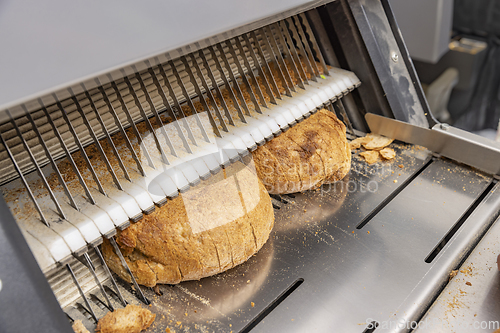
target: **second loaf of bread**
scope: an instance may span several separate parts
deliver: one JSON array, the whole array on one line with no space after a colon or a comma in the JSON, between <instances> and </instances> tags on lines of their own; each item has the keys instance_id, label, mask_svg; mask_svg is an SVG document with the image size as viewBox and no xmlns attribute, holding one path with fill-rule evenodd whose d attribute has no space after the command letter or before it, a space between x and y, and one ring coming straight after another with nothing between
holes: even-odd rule
<instances>
[{"instance_id":1,"label":"second loaf of bread","mask_svg":"<svg viewBox=\"0 0 500 333\"><path fill-rule=\"evenodd\" d=\"M252 152L258 176L265 186L269 193L278 194L293 193L308 190L327 182L333 182L341 179L349 172L351 161L351 152L346 137L346 127L332 112L322 109L267 143Z\"/></svg>"}]
</instances>

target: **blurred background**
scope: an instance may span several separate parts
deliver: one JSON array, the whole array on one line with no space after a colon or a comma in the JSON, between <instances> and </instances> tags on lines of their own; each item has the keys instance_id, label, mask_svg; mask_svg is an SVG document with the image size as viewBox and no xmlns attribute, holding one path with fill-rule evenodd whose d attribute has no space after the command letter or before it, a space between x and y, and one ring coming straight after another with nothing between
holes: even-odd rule
<instances>
[{"instance_id":1,"label":"blurred background","mask_svg":"<svg viewBox=\"0 0 500 333\"><path fill-rule=\"evenodd\" d=\"M426 95L430 107L436 119L500 142L500 0L390 0L392 8Z\"/></svg>"}]
</instances>

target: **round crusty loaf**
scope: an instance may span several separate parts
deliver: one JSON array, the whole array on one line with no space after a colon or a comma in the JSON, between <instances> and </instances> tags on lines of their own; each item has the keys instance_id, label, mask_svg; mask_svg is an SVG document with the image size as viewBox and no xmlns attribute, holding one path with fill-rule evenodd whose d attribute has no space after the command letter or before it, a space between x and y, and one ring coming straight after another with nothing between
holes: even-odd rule
<instances>
[{"instance_id":1,"label":"round crusty loaf","mask_svg":"<svg viewBox=\"0 0 500 333\"><path fill-rule=\"evenodd\" d=\"M252 162L247 165L237 162L192 189L172 200L169 203L118 234L117 241L126 261L138 283L150 287L159 284L174 284L188 280L196 280L222 272L244 262L259 250L267 240L274 223L274 215L271 200L266 190L257 177ZM106 240L102 246L103 255L110 268L126 281L131 281L110 243Z\"/></svg>"},{"instance_id":2,"label":"round crusty loaf","mask_svg":"<svg viewBox=\"0 0 500 333\"><path fill-rule=\"evenodd\" d=\"M346 137L346 131L345 126L332 112L322 109L272 140L261 146L252 153L255 163L258 176L270 193L279 194L299 192L313 188L327 182L333 182L341 179L349 172L351 161L351 152Z\"/></svg>"}]
</instances>

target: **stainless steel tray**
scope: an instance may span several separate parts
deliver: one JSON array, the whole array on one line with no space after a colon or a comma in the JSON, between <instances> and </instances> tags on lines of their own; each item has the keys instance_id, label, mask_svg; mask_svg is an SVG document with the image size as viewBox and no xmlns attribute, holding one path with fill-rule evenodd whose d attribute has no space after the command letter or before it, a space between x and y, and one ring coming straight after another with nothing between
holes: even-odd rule
<instances>
[{"instance_id":1,"label":"stainless steel tray","mask_svg":"<svg viewBox=\"0 0 500 333\"><path fill-rule=\"evenodd\" d=\"M379 324L376 332L402 332L411 330L402 326L385 329L382 324L419 320L447 282L450 271L457 268L474 244L492 223L492 215L500 206L498 186L492 185L492 178L466 167L432 156L427 150L410 145L392 144L398 155L394 161L368 165L354 153L351 172L343 181L323 186L318 190L273 198L276 216L275 227L269 240L259 253L242 265L213 277L172 286L159 286L160 296L150 289L143 288L157 319L148 332L164 332L168 328L173 332L247 332L309 331L326 332L374 332L370 327ZM471 227L475 232L460 232ZM476 208L473 215L469 216L470 208Z\"/></svg>"}]
</instances>

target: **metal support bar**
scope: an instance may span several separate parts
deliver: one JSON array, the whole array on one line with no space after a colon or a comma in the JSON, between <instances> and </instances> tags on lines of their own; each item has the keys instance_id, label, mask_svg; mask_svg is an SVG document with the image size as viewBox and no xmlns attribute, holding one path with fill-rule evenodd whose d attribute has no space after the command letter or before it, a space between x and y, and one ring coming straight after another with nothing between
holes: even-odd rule
<instances>
[{"instance_id":1,"label":"metal support bar","mask_svg":"<svg viewBox=\"0 0 500 333\"><path fill-rule=\"evenodd\" d=\"M278 88L273 74L270 69L265 57L264 52L255 33L255 31L251 31L250 33L262 62L262 66L267 72L269 76L269 81L265 75L267 81L268 81L273 89L274 93L277 98L281 99L281 94ZM277 66L276 62L273 57L273 53L267 41L266 45L267 45L271 59L270 61L274 63L276 68ZM264 34L263 39L268 41ZM273 101L276 103L276 100Z\"/></svg>"},{"instance_id":2,"label":"metal support bar","mask_svg":"<svg viewBox=\"0 0 500 333\"><path fill-rule=\"evenodd\" d=\"M54 171L55 172L60 184L62 185L63 189L69 200L71 206L77 210L80 210L76 203L63 178L45 142L40 132L31 115L23 104L23 108L25 112L26 116L30 122L34 131L38 138Z\"/></svg>"},{"instance_id":3,"label":"metal support bar","mask_svg":"<svg viewBox=\"0 0 500 333\"><path fill-rule=\"evenodd\" d=\"M187 102L193 113L193 117L194 117L197 123L203 137L206 141L206 142L210 142L206 131L198 115L198 112L191 99L179 74L179 73L173 62L174 61L169 61L169 64L178 83Z\"/></svg>"},{"instance_id":4,"label":"metal support bar","mask_svg":"<svg viewBox=\"0 0 500 333\"><path fill-rule=\"evenodd\" d=\"M87 252L86 251L83 255L85 264L90 271L103 296L105 299L110 310L114 312L114 308L111 303L103 287L96 274L94 266Z\"/></svg>"},{"instance_id":5,"label":"metal support bar","mask_svg":"<svg viewBox=\"0 0 500 333\"><path fill-rule=\"evenodd\" d=\"M166 155L161 145L154 129L151 124L147 115L128 77L124 77L124 80L130 92L131 93L136 105L138 108L146 125L146 126L151 133L155 142L157 148L160 153L162 160L165 164L170 164Z\"/></svg>"},{"instance_id":6,"label":"metal support bar","mask_svg":"<svg viewBox=\"0 0 500 333\"><path fill-rule=\"evenodd\" d=\"M113 106L104 90L102 86L99 86L99 90L104 100L108 107L109 111L112 115L118 128L124 139L127 146L131 153L132 157L136 163L139 171L142 176L146 176L145 170L143 168L142 164L133 147L117 114Z\"/></svg>"},{"instance_id":7,"label":"metal support bar","mask_svg":"<svg viewBox=\"0 0 500 333\"><path fill-rule=\"evenodd\" d=\"M44 185L48 191L51 198L55 205L57 210L62 218L67 219L49 184L46 178L36 160L28 144L24 138L20 130L8 109L6 111L15 130L24 147L27 152L30 159L34 166Z\"/></svg>"},{"instance_id":8,"label":"metal support bar","mask_svg":"<svg viewBox=\"0 0 500 333\"><path fill-rule=\"evenodd\" d=\"M123 172L125 177L128 181L131 181L130 177L126 168L124 164L108 131L103 120L102 119L96 106L91 96L88 91L84 91L87 98L90 102L91 107L96 115L96 117L101 126L103 132L111 148L113 153L117 160L119 165Z\"/></svg>"},{"instance_id":9,"label":"metal support bar","mask_svg":"<svg viewBox=\"0 0 500 333\"><path fill-rule=\"evenodd\" d=\"M274 94L267 79L267 78L259 61L248 37L247 34L243 34L243 39L249 50L250 55L265 87L271 103L277 104L275 98ZM256 87L258 87L257 91L261 97L262 93L259 86L259 82L254 78ZM264 101L263 105L267 107L264 97L262 95L262 98ZM263 64L267 64L266 60L267 59L263 58ZM245 60L245 64L247 64L249 60ZM249 69L252 74L254 73ZM258 41L255 42L258 44ZM238 45L241 46L241 44Z\"/></svg>"},{"instance_id":10,"label":"metal support bar","mask_svg":"<svg viewBox=\"0 0 500 333\"><path fill-rule=\"evenodd\" d=\"M38 212L43 223L48 227L50 227L49 223L42 212L42 211L36 200L26 180L23 175L23 174L16 161L9 147L3 137L3 133L0 133L0 140L1 142L4 146L9 157L13 163L14 167L18 173L23 184L27 190L30 197L34 204L36 209Z\"/></svg>"},{"instance_id":11,"label":"metal support bar","mask_svg":"<svg viewBox=\"0 0 500 333\"><path fill-rule=\"evenodd\" d=\"M220 62L212 46L209 46L208 48L214 61L227 90L240 119L243 123L247 123L239 102L237 98L234 94L233 90L223 70ZM235 80L234 76L228 63L227 59L223 53L222 48L218 43L217 47L220 53L221 53L221 57L228 72L231 80L233 80L233 87L241 97L241 92ZM247 114L249 114L248 109L244 100L244 98L242 105L245 110Z\"/></svg>"},{"instance_id":12,"label":"metal support bar","mask_svg":"<svg viewBox=\"0 0 500 333\"><path fill-rule=\"evenodd\" d=\"M261 113L260 105L258 104L257 99L248 80L239 60L235 50L230 40L227 40L225 43L229 50L229 52L233 58L235 64L236 64L237 68L240 78L243 82L247 89L247 91L254 106L254 108L257 112ZM244 52L241 47L240 53L243 59L246 60L246 57ZM236 80L237 79L233 79L236 86L238 84ZM251 71L251 68L248 69L248 75ZM239 41L240 40L236 39L237 46ZM245 100L242 93L241 98ZM222 47L218 50L221 51ZM241 46L241 44L238 45ZM225 55L222 56L225 57Z\"/></svg>"},{"instance_id":13,"label":"metal support bar","mask_svg":"<svg viewBox=\"0 0 500 333\"><path fill-rule=\"evenodd\" d=\"M298 33L306 54L306 56L309 61L311 65L315 75L319 77L320 75L319 69L316 62L314 58L314 55L310 46L309 41L301 23L299 16L296 16L290 19L295 23L296 29Z\"/></svg>"},{"instance_id":14,"label":"metal support bar","mask_svg":"<svg viewBox=\"0 0 500 333\"><path fill-rule=\"evenodd\" d=\"M354 130L351 123L349 118L347 114L343 104L341 100L339 99L333 103L334 108L337 112L341 114L345 124L348 130L351 134L354 134Z\"/></svg>"},{"instance_id":15,"label":"metal support bar","mask_svg":"<svg viewBox=\"0 0 500 333\"><path fill-rule=\"evenodd\" d=\"M136 71L135 76L139 83L141 88L145 95L146 100L149 105L152 112L156 120L158 126L163 135L172 155L176 157L178 156L172 143L164 127L163 126L163 122L160 117L158 112L155 107L150 95L140 75L139 75Z\"/></svg>"},{"instance_id":16,"label":"metal support bar","mask_svg":"<svg viewBox=\"0 0 500 333\"><path fill-rule=\"evenodd\" d=\"M282 27L279 30L281 35L284 36L285 42L288 41L288 46L290 51L291 57L291 61L293 61L304 84L309 84L307 76L303 67L296 49L294 46L293 40L288 29L285 22L283 21L279 21L281 22L275 23L275 24Z\"/></svg>"},{"instance_id":17,"label":"metal support bar","mask_svg":"<svg viewBox=\"0 0 500 333\"><path fill-rule=\"evenodd\" d=\"M198 146L197 140L195 138L190 127L190 126L186 120L186 117L182 108L169 81L168 77L163 67L164 66L160 64L158 67L162 76L163 76L164 82L174 103L174 105L181 114L181 118L184 126L188 134L188 136L191 141L194 145Z\"/></svg>"},{"instance_id":18,"label":"metal support bar","mask_svg":"<svg viewBox=\"0 0 500 333\"><path fill-rule=\"evenodd\" d=\"M221 135L218 127L213 116L210 111L209 107L204 97L193 73L188 63L186 58L184 56L180 58L182 62L193 86L201 104L205 108L214 132L218 137L221 137ZM221 122L222 124L224 123L222 117L220 117ZM193 106L194 108L194 103ZM227 132L227 127L226 130Z\"/></svg>"},{"instance_id":19,"label":"metal support bar","mask_svg":"<svg viewBox=\"0 0 500 333\"><path fill-rule=\"evenodd\" d=\"M285 67L283 71L284 73L288 73L288 66L290 66L295 75L295 77L297 80L298 84L297 84L300 88L305 89L304 82L295 63L294 58L291 54L291 51L287 45L285 38L278 23L271 24L272 30L270 30L271 36L274 36L272 32L274 29L278 38L279 43L282 45L283 51L286 55L289 60L289 65L286 64L286 61L283 62ZM290 77L291 82L294 87L293 79Z\"/></svg>"},{"instance_id":20,"label":"metal support bar","mask_svg":"<svg viewBox=\"0 0 500 333\"><path fill-rule=\"evenodd\" d=\"M293 45L293 40L295 40L298 52L302 58L305 65L306 69L303 69L307 79L307 72L311 73L311 80L316 82L317 80L308 56L305 50L299 34L298 33L295 25L292 18L288 18L283 23L286 27L286 23L288 23L289 32L293 33L290 35L293 39L291 40ZM302 66L302 62L300 57L298 57L298 61Z\"/></svg>"},{"instance_id":21,"label":"metal support bar","mask_svg":"<svg viewBox=\"0 0 500 333\"><path fill-rule=\"evenodd\" d=\"M211 81L213 88L216 92L222 107L224 110L225 115L230 125L235 125L227 105L218 85L210 66L208 63L203 50L199 50L199 55L202 60L203 65L207 71L207 73ZM221 74L221 79L223 77L224 84L227 80L223 72ZM217 59L214 59L217 68L219 68L220 64ZM225 86L228 87L228 85ZM205 82L207 81L202 81Z\"/></svg>"},{"instance_id":22,"label":"metal support bar","mask_svg":"<svg viewBox=\"0 0 500 333\"><path fill-rule=\"evenodd\" d=\"M309 24L309 22L307 18L304 13L298 14L299 22L302 21L302 23L305 27L305 32L309 37L312 44L313 49L315 53L318 58L323 69L324 74L327 76L331 75L330 74L325 61L314 34Z\"/></svg>"},{"instance_id":23,"label":"metal support bar","mask_svg":"<svg viewBox=\"0 0 500 333\"><path fill-rule=\"evenodd\" d=\"M71 92L73 96L72 99L86 126L93 140L98 152L101 156L101 158L105 164L108 171L112 177L115 184L119 190L123 190L122 186L117 177L115 172L108 159L88 119L79 102L72 92Z\"/></svg>"},{"instance_id":24,"label":"metal support bar","mask_svg":"<svg viewBox=\"0 0 500 333\"><path fill-rule=\"evenodd\" d=\"M97 324L98 321L97 317L95 314L92 308L88 299L82 289L74 273L69 264L67 264L66 267L70 274L78 290L88 309L87 309Z\"/></svg>"},{"instance_id":25,"label":"metal support bar","mask_svg":"<svg viewBox=\"0 0 500 333\"><path fill-rule=\"evenodd\" d=\"M139 298L144 304L149 305L150 301L145 297L142 291L137 282L123 256L120 249L115 240L114 237L110 237L109 240L112 245L122 264L125 269L130 276L133 284L139 297Z\"/></svg>"},{"instance_id":26,"label":"metal support bar","mask_svg":"<svg viewBox=\"0 0 500 333\"><path fill-rule=\"evenodd\" d=\"M159 81L151 66L148 71L153 80L159 94L166 108L167 113L173 120L173 125L177 130L178 134L182 141L184 147L188 153L193 153L186 137L183 132L181 128L178 120L175 114L172 109L164 90Z\"/></svg>"},{"instance_id":27,"label":"metal support bar","mask_svg":"<svg viewBox=\"0 0 500 333\"><path fill-rule=\"evenodd\" d=\"M200 79L203 87L207 96L208 96L209 100L224 131L228 132L229 131L223 117L212 93L203 74L194 54L189 54L191 59L191 63L192 63L195 69L196 73ZM195 81L194 85L197 90L201 91L193 75L191 79ZM209 109L207 103L205 102L206 108ZM194 74L190 70L189 73Z\"/></svg>"},{"instance_id":28,"label":"metal support bar","mask_svg":"<svg viewBox=\"0 0 500 333\"><path fill-rule=\"evenodd\" d=\"M124 306L128 305L124 298L119 289L115 279L114 278L110 270L103 257L101 252L98 247L99 246L93 245L93 247L99 258L101 263L105 270L110 280L119 299L122 303L123 307Z\"/></svg>"},{"instance_id":29,"label":"metal support bar","mask_svg":"<svg viewBox=\"0 0 500 333\"><path fill-rule=\"evenodd\" d=\"M63 117L67 124L69 129L73 136L81 154L88 168L91 173L94 180L97 185L99 190L103 195L107 196L107 195L96 173L80 140L79 139L77 134L61 103L57 100L57 105L61 112Z\"/></svg>"},{"instance_id":30,"label":"metal support bar","mask_svg":"<svg viewBox=\"0 0 500 333\"><path fill-rule=\"evenodd\" d=\"M276 40L273 35L270 26L265 26L267 27L262 28L262 34L265 38L262 39L268 44L266 44L273 53L278 62L276 66L283 84L285 88L287 96L291 97L291 91L295 92L295 89L292 78L291 78L281 52L279 48Z\"/></svg>"},{"instance_id":31,"label":"metal support bar","mask_svg":"<svg viewBox=\"0 0 500 333\"><path fill-rule=\"evenodd\" d=\"M111 84L113 88L122 107L122 109L126 115L129 123L140 145L142 142L142 138L137 128L129 110L115 82L113 81L112 80ZM149 152L144 144L141 145L141 146L143 153L147 160L149 165L154 169L156 169L156 168L152 159L149 153Z\"/></svg>"},{"instance_id":32,"label":"metal support bar","mask_svg":"<svg viewBox=\"0 0 500 333\"><path fill-rule=\"evenodd\" d=\"M52 119L49 114L46 108L39 99L40 106L41 105L47 119L60 143L61 146L65 152L67 158L71 165L73 170L77 177L87 196L91 203L95 205L95 200L91 194L89 189L75 162L60 133Z\"/></svg>"}]
</instances>

